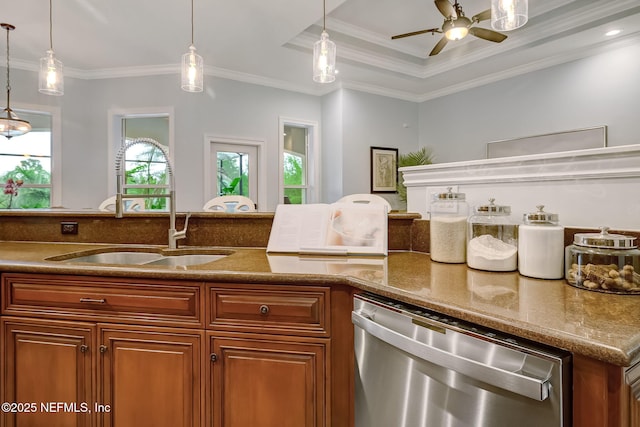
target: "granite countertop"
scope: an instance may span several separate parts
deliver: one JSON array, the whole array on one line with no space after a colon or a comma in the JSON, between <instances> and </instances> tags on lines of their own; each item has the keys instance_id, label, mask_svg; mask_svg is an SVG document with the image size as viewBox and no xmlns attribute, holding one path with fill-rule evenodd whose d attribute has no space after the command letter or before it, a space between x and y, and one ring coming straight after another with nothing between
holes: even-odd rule
<instances>
[{"instance_id":1,"label":"granite countertop","mask_svg":"<svg viewBox=\"0 0 640 427\"><path fill-rule=\"evenodd\" d=\"M230 255L214 262L186 267L120 266L72 263L47 260L52 257L63 258L68 254L80 251L96 252L115 245L29 242L0 242L0 271L151 278L254 283L272 283L347 284L359 289L411 303L454 317L619 366L629 366L640 358L640 295L619 295L598 293L571 287L563 280L542 280L526 278L516 273L491 273L470 269L463 264L444 264L431 262L428 254L413 252L391 252L388 257L318 257L267 254L263 248L224 248Z\"/></svg>"}]
</instances>

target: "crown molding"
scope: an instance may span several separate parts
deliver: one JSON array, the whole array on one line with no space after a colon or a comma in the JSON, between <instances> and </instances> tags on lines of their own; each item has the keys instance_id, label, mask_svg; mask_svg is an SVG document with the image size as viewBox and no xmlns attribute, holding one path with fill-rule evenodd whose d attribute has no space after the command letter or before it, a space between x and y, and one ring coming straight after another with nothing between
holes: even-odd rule
<instances>
[{"instance_id":1,"label":"crown molding","mask_svg":"<svg viewBox=\"0 0 640 427\"><path fill-rule=\"evenodd\" d=\"M577 60L598 54L604 53L612 49L616 49L628 46L637 45L640 41L640 34L635 34L620 38L614 42L603 42L596 45L592 45L579 49L575 49L569 53L562 53L539 60L493 73L482 77L465 81L461 83L443 87L437 90L426 92L420 95L417 102L423 102L493 83L521 75Z\"/></svg>"},{"instance_id":2,"label":"crown molding","mask_svg":"<svg viewBox=\"0 0 640 427\"><path fill-rule=\"evenodd\" d=\"M624 16L625 11L629 11L631 17L638 9L638 0L617 0L613 2L593 2L580 8L567 17L563 15L551 15L554 9L571 3L582 4L577 0L559 0L551 7L548 2L534 10L537 15L530 20L531 32L524 31L502 44L480 43L470 52L460 55L445 55L425 59L424 53L393 42L388 37L327 17L327 29L334 33L338 44L338 60L351 66L395 74L399 78L405 77L408 86L419 88L413 92L386 87L385 83L371 84L363 81L338 79L335 83L327 85L301 81L296 83L217 67L205 66L205 75L315 96L323 96L341 88L350 89L413 102L420 103L535 71L573 61L621 47L636 44L640 41L640 33L619 36L614 40L599 41L594 44L570 48L565 52L553 51L543 57L518 66L509 66L483 76L431 89L427 88L430 78L466 66L470 66L480 60L515 53L528 46L543 48L548 45L553 47L555 33L571 36L583 32L590 22L603 22L602 27L606 26L607 17ZM163 75L177 75L181 72L179 64L160 64L155 66L108 68L92 71L65 67L66 77L88 80ZM317 39L313 26L284 45L308 53ZM11 67L37 73L39 69L38 62L11 59ZM341 35L366 41L368 48L357 47L353 42L339 40ZM416 62L388 54L390 50L417 58ZM544 14L552 16L543 20L536 19ZM385 49L375 49L376 45ZM0 56L0 61L7 59Z\"/></svg>"}]
</instances>

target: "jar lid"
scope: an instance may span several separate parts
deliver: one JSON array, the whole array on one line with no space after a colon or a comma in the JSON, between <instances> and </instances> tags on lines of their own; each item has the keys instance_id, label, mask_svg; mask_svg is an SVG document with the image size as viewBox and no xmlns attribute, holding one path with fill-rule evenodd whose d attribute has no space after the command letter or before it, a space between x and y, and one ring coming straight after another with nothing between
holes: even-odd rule
<instances>
[{"instance_id":1,"label":"jar lid","mask_svg":"<svg viewBox=\"0 0 640 427\"><path fill-rule=\"evenodd\" d=\"M475 212L486 215L496 214L499 215L507 215L511 213L511 209L510 206L496 205L494 203L495 199L490 197L488 205L480 205L475 208Z\"/></svg>"},{"instance_id":2,"label":"jar lid","mask_svg":"<svg viewBox=\"0 0 640 427\"><path fill-rule=\"evenodd\" d=\"M558 222L559 218L557 214L544 212L544 205L536 205L537 210L536 212L528 213L523 215L523 221L526 223L535 223L539 224L550 223L556 224Z\"/></svg>"},{"instance_id":3,"label":"jar lid","mask_svg":"<svg viewBox=\"0 0 640 427\"><path fill-rule=\"evenodd\" d=\"M574 241L575 245L599 248L626 249L633 249L637 247L634 242L636 238L632 236L628 236L617 234L608 234L609 227L602 227L600 233L578 233L574 235Z\"/></svg>"},{"instance_id":4,"label":"jar lid","mask_svg":"<svg viewBox=\"0 0 640 427\"><path fill-rule=\"evenodd\" d=\"M447 192L434 194L434 199L439 200L465 200L465 193L456 193L452 192L452 187L447 187Z\"/></svg>"}]
</instances>

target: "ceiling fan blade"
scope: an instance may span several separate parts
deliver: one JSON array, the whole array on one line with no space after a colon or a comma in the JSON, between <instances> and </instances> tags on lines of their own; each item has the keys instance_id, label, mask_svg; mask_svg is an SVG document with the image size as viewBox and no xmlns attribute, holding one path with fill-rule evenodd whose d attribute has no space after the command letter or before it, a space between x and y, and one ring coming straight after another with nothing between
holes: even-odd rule
<instances>
[{"instance_id":1,"label":"ceiling fan blade","mask_svg":"<svg viewBox=\"0 0 640 427\"><path fill-rule=\"evenodd\" d=\"M448 40L444 35L435 46L430 53L429 56L433 56L438 54L446 45L448 41Z\"/></svg>"},{"instance_id":2,"label":"ceiling fan blade","mask_svg":"<svg viewBox=\"0 0 640 427\"><path fill-rule=\"evenodd\" d=\"M456 18L457 16L455 9L451 3L447 0L435 0L435 4L438 9L443 16L448 19L452 17Z\"/></svg>"},{"instance_id":3,"label":"ceiling fan blade","mask_svg":"<svg viewBox=\"0 0 640 427\"><path fill-rule=\"evenodd\" d=\"M442 31L438 28L433 28L431 29L427 29L408 33L396 35L391 37L392 40L417 35L428 33L436 33L436 32L440 33Z\"/></svg>"},{"instance_id":4,"label":"ceiling fan blade","mask_svg":"<svg viewBox=\"0 0 640 427\"><path fill-rule=\"evenodd\" d=\"M477 23L483 21L487 20L491 18L491 9L488 9L484 11L475 15L471 18L472 21Z\"/></svg>"},{"instance_id":5,"label":"ceiling fan blade","mask_svg":"<svg viewBox=\"0 0 640 427\"><path fill-rule=\"evenodd\" d=\"M472 27L469 29L469 33L479 38L494 42L499 43L506 39L508 37L501 33L491 30L483 28L477 27Z\"/></svg>"}]
</instances>

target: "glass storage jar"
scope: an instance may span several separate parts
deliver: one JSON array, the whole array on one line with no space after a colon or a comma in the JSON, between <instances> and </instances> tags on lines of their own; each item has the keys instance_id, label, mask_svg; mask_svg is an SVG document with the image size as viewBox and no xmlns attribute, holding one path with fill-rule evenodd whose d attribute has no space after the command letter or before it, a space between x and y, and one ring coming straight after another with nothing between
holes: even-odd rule
<instances>
[{"instance_id":1,"label":"glass storage jar","mask_svg":"<svg viewBox=\"0 0 640 427\"><path fill-rule=\"evenodd\" d=\"M544 205L538 205L536 212L528 213L523 215L523 223L518 226L518 272L525 276L544 279L562 279L564 275L564 253L565 249L564 240L564 227L558 225L558 214L544 212Z\"/></svg>"},{"instance_id":2,"label":"glass storage jar","mask_svg":"<svg viewBox=\"0 0 640 427\"><path fill-rule=\"evenodd\" d=\"M509 206L496 205L492 197L487 205L477 206L474 210L474 214L469 217L468 224L467 259L467 265L472 268L489 271L513 271L517 269L518 225L511 219L511 210Z\"/></svg>"},{"instance_id":3,"label":"glass storage jar","mask_svg":"<svg viewBox=\"0 0 640 427\"><path fill-rule=\"evenodd\" d=\"M640 295L640 251L635 243L636 237L617 234L610 234L607 227L603 227L600 233L575 233L574 238L574 243L565 249L566 281L574 287L603 292L628 294L633 293Z\"/></svg>"},{"instance_id":4,"label":"glass storage jar","mask_svg":"<svg viewBox=\"0 0 640 427\"><path fill-rule=\"evenodd\" d=\"M447 192L434 194L430 206L430 256L433 261L448 263L464 263L466 258L466 232L469 209L465 199L465 194L461 193L453 192L451 187L448 187Z\"/></svg>"}]
</instances>

